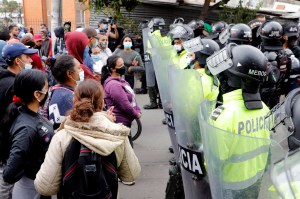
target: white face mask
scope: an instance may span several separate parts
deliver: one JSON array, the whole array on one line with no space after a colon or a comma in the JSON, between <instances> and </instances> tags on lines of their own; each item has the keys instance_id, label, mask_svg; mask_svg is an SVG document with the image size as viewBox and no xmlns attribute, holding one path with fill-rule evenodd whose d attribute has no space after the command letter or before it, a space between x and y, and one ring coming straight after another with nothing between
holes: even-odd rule
<instances>
[{"instance_id":1,"label":"white face mask","mask_svg":"<svg viewBox=\"0 0 300 199\"><path fill-rule=\"evenodd\" d=\"M25 64L24 70L25 68L25 70L32 69L32 65L30 64Z\"/></svg>"},{"instance_id":2,"label":"white face mask","mask_svg":"<svg viewBox=\"0 0 300 199\"><path fill-rule=\"evenodd\" d=\"M177 52L182 50L182 46L180 44L176 44L175 43L174 48Z\"/></svg>"},{"instance_id":3,"label":"white face mask","mask_svg":"<svg viewBox=\"0 0 300 199\"><path fill-rule=\"evenodd\" d=\"M80 71L79 74L79 76L80 80L75 82L78 84L84 81L84 71Z\"/></svg>"},{"instance_id":4,"label":"white face mask","mask_svg":"<svg viewBox=\"0 0 300 199\"><path fill-rule=\"evenodd\" d=\"M72 79L76 82L77 86L78 85L82 82L84 81L84 71L80 71L79 74L79 80L77 80L73 79L73 77L70 78Z\"/></svg>"},{"instance_id":5,"label":"white face mask","mask_svg":"<svg viewBox=\"0 0 300 199\"><path fill-rule=\"evenodd\" d=\"M20 62L22 62L24 64L24 68L25 70L32 69L32 65L27 63L25 63L20 59L19 58Z\"/></svg>"}]
</instances>

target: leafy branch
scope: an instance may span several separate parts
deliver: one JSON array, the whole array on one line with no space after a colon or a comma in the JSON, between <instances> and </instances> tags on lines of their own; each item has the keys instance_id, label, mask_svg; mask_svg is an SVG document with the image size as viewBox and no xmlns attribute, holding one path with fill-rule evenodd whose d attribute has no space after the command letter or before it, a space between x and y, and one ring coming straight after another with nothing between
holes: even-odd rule
<instances>
[{"instance_id":1,"label":"leafy branch","mask_svg":"<svg viewBox=\"0 0 300 199\"><path fill-rule=\"evenodd\" d=\"M255 18L257 13L262 6L263 2L264 1L261 1L257 4L255 8L251 8L249 3L245 6L242 5L243 1L241 0L239 1L239 5L235 8L230 7L226 5L223 2L223 10L219 12L218 17L219 15L219 19L228 23L247 23Z\"/></svg>"}]
</instances>

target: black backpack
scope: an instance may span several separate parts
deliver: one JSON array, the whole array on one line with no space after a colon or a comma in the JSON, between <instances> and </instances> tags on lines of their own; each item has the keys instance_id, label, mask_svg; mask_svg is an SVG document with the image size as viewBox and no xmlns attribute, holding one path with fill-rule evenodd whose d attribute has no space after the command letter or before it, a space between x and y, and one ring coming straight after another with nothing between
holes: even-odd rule
<instances>
[{"instance_id":1,"label":"black backpack","mask_svg":"<svg viewBox=\"0 0 300 199\"><path fill-rule=\"evenodd\" d=\"M118 190L118 178L116 169L117 167L117 162L115 152L114 152L107 156L102 156L96 153L89 149L73 138L65 153L65 154L62 166L62 186L59 195L64 199L116 199Z\"/></svg>"}]
</instances>

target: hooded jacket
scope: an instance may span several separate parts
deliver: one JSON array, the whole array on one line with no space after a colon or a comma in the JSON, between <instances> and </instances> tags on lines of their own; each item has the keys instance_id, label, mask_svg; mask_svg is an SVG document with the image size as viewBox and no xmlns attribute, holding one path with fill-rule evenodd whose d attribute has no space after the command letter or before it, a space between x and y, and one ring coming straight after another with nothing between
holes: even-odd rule
<instances>
[{"instance_id":1,"label":"hooded jacket","mask_svg":"<svg viewBox=\"0 0 300 199\"><path fill-rule=\"evenodd\" d=\"M66 47L69 54L71 55L79 61L84 72L85 79L96 79L93 75L93 74L87 66L83 64L83 61L84 51L89 41L88 37L84 33L75 31L73 32L68 32L65 36Z\"/></svg>"},{"instance_id":2,"label":"hooded jacket","mask_svg":"<svg viewBox=\"0 0 300 199\"><path fill-rule=\"evenodd\" d=\"M6 109L11 102L12 104L13 94L13 86L15 78L15 74L4 68L0 67L0 119L2 119L3 113L4 115Z\"/></svg>"},{"instance_id":3,"label":"hooded jacket","mask_svg":"<svg viewBox=\"0 0 300 199\"><path fill-rule=\"evenodd\" d=\"M113 113L115 114L116 118L116 122L121 123L129 127L134 119L138 118L138 115L141 111L135 100L135 95L128 82L122 78L119 78L109 77L105 80L104 84L105 94L105 102L108 108L109 108L114 105Z\"/></svg>"},{"instance_id":4,"label":"hooded jacket","mask_svg":"<svg viewBox=\"0 0 300 199\"><path fill-rule=\"evenodd\" d=\"M56 38L56 40L54 48L54 55L58 54L59 53L63 52L63 50L64 50L66 46L64 36L64 28L60 26L60 27L55 28L54 31Z\"/></svg>"},{"instance_id":5,"label":"hooded jacket","mask_svg":"<svg viewBox=\"0 0 300 199\"><path fill-rule=\"evenodd\" d=\"M128 137L130 129L121 124L117 124L111 121L105 112L97 112L91 117L89 122L75 122L68 117L62 125L62 129L55 134L51 142L43 164L42 165L40 170L37 174L34 182L36 190L41 194L47 196L58 194L61 184L63 175L62 174L62 163L65 152L73 137L88 148L103 156L107 156L113 152L115 152L117 160L117 170L118 176L122 181L133 182L139 174L141 169L139 162L129 142Z\"/></svg>"}]
</instances>

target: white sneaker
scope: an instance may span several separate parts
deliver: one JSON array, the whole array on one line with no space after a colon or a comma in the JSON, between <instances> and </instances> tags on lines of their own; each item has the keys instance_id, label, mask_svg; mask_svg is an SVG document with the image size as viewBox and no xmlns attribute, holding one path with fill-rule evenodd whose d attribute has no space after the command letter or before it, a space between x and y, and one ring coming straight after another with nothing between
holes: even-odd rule
<instances>
[{"instance_id":1,"label":"white sneaker","mask_svg":"<svg viewBox=\"0 0 300 199\"><path fill-rule=\"evenodd\" d=\"M125 182L120 179L118 179L119 181L125 185L130 186L134 185L135 183L135 181L129 182Z\"/></svg>"}]
</instances>

